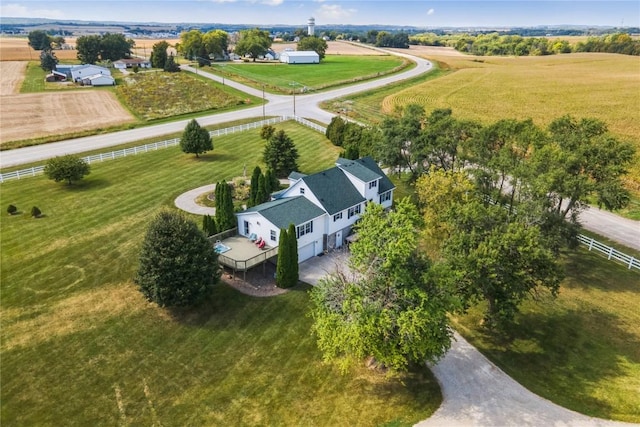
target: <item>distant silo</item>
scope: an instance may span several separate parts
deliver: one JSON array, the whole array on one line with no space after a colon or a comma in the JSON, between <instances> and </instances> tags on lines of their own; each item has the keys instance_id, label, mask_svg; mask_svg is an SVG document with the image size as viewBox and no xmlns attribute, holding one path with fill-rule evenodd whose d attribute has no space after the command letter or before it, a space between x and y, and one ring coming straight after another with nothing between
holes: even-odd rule
<instances>
[{"instance_id":1,"label":"distant silo","mask_svg":"<svg viewBox=\"0 0 640 427\"><path fill-rule=\"evenodd\" d=\"M311 16L308 20L308 35L310 36L314 36L315 26L315 19L312 17Z\"/></svg>"}]
</instances>

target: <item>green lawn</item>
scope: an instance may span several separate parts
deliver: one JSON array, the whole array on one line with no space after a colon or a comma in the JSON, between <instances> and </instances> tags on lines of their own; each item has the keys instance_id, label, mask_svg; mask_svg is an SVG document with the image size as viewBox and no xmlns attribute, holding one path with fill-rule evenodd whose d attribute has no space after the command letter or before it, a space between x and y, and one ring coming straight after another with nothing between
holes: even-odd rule
<instances>
[{"instance_id":1,"label":"green lawn","mask_svg":"<svg viewBox=\"0 0 640 427\"><path fill-rule=\"evenodd\" d=\"M5 425L311 425L410 425L433 414L441 400L437 384L426 368L393 379L364 369L355 369L342 376L335 367L324 365L310 333L309 303L305 287L281 296L263 299L245 296L221 284L207 303L197 310L169 312L145 301L130 280L136 269L138 251L147 223L160 208L171 207L176 196L189 189L241 175L244 163L249 171L260 162L263 143L257 130L214 139L214 151L197 159L172 148L92 165L92 173L82 182L71 187L39 177L0 184L3 210L11 202L24 213L0 218L2 315L0 319L1 392L0 424ZM275 126L286 131L299 148L301 170L309 174L330 166L339 153L322 135L293 123ZM32 220L27 213L36 204L46 216Z\"/></svg>"},{"instance_id":2,"label":"green lawn","mask_svg":"<svg viewBox=\"0 0 640 427\"><path fill-rule=\"evenodd\" d=\"M542 295L540 301L525 303L514 327L509 330L509 339L502 340L491 337L479 325L482 315L481 309L474 309L466 316L457 319L456 329L489 358L516 380L535 393L565 407L588 415L638 423L640 418L640 275L600 255L582 248L565 259L567 278L562 284L558 298L554 300L549 295Z\"/></svg>"},{"instance_id":3,"label":"green lawn","mask_svg":"<svg viewBox=\"0 0 640 427\"><path fill-rule=\"evenodd\" d=\"M242 63L216 64L202 69L224 75L238 81L259 86L265 85L265 89L271 92L290 93L295 88L299 92L305 87L309 90L318 90L369 79L395 72L410 66L410 62L396 56L364 56L328 55L318 64L301 64L293 65L276 62L268 63Z\"/></svg>"}]
</instances>

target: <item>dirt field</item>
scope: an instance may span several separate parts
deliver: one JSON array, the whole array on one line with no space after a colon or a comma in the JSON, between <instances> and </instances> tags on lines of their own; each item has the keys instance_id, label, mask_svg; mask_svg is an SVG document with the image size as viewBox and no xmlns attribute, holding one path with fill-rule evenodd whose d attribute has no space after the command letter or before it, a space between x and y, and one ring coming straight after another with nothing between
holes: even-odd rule
<instances>
[{"instance_id":1,"label":"dirt field","mask_svg":"<svg viewBox=\"0 0 640 427\"><path fill-rule=\"evenodd\" d=\"M25 74L27 63L26 61L2 61L0 64L0 96L16 94L18 93Z\"/></svg>"},{"instance_id":2,"label":"dirt field","mask_svg":"<svg viewBox=\"0 0 640 427\"><path fill-rule=\"evenodd\" d=\"M79 131L98 128L133 121L133 117L122 107L112 92L88 89L82 91L47 93L4 95L0 98L0 115L1 119L0 136L0 144L10 141L27 139L59 134L66 134Z\"/></svg>"}]
</instances>

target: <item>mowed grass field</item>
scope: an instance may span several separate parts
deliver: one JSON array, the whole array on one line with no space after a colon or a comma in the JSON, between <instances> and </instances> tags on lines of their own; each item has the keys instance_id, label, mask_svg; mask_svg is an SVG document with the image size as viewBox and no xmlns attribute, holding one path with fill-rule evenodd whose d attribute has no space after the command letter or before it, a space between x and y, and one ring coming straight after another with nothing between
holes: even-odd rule
<instances>
[{"instance_id":1,"label":"mowed grass field","mask_svg":"<svg viewBox=\"0 0 640 427\"><path fill-rule=\"evenodd\" d=\"M192 188L241 175L245 163L249 171L260 162L263 143L257 130L214 139L214 150L199 159L181 152L178 147L93 165L91 175L72 187L40 177L0 184L2 205L15 204L23 214L0 217L2 315L0 319L1 393L0 423L4 426L33 425L44 426L77 425L410 425L431 415L442 401L436 381L426 369L392 378L359 367L343 375L335 368L323 364L310 331L309 302L305 288L297 288L282 296L262 299L245 296L221 283L208 301L199 310L175 311L160 309L144 300L132 282L142 238L152 216L162 208L172 208L175 197ZM293 123L277 125L293 138L299 151L301 172L313 173L332 165L339 153L322 135ZM37 205L46 216L37 220L27 216L32 205Z\"/></svg>"},{"instance_id":2,"label":"mowed grass field","mask_svg":"<svg viewBox=\"0 0 640 427\"><path fill-rule=\"evenodd\" d=\"M410 62L398 57L390 55L383 56L379 55L328 55L318 64L285 64L275 61L266 63L238 62L223 64L214 63L210 69L239 81L260 86L264 84L267 90L285 93L291 93L294 88L298 93L305 88L309 90L318 90L369 79L395 72L410 66ZM204 69L209 70L209 66Z\"/></svg>"},{"instance_id":3,"label":"mowed grass field","mask_svg":"<svg viewBox=\"0 0 640 427\"><path fill-rule=\"evenodd\" d=\"M538 302L530 301L523 305L521 314L516 317L517 324L508 330L509 339L496 339L480 327L482 316L480 309L473 309L469 315L456 319L456 329L490 359L516 380L535 393L567 408L592 416L636 423L640 423L640 309L640 274L581 247L574 255L564 258L567 275L561 286L558 298L554 299L547 295L541 295Z\"/></svg>"}]
</instances>

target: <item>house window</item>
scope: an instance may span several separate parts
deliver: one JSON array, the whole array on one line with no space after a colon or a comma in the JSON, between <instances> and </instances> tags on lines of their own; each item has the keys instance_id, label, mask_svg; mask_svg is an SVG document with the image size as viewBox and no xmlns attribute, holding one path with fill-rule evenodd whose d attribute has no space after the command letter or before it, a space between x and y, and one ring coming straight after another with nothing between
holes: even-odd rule
<instances>
[{"instance_id":1,"label":"house window","mask_svg":"<svg viewBox=\"0 0 640 427\"><path fill-rule=\"evenodd\" d=\"M380 203L391 200L391 190L380 195Z\"/></svg>"},{"instance_id":2,"label":"house window","mask_svg":"<svg viewBox=\"0 0 640 427\"><path fill-rule=\"evenodd\" d=\"M270 240L272 241L276 241L276 231L274 230L270 230Z\"/></svg>"},{"instance_id":3,"label":"house window","mask_svg":"<svg viewBox=\"0 0 640 427\"><path fill-rule=\"evenodd\" d=\"M355 215L361 213L361 205L359 204L351 208L349 208L348 213L348 218L350 218Z\"/></svg>"},{"instance_id":4,"label":"house window","mask_svg":"<svg viewBox=\"0 0 640 427\"><path fill-rule=\"evenodd\" d=\"M305 194L305 188L302 188L301 186L300 190L300 194Z\"/></svg>"},{"instance_id":5,"label":"house window","mask_svg":"<svg viewBox=\"0 0 640 427\"><path fill-rule=\"evenodd\" d=\"M377 183L378 181L376 180L374 181L369 182L369 189L371 189L377 187Z\"/></svg>"},{"instance_id":6,"label":"house window","mask_svg":"<svg viewBox=\"0 0 640 427\"><path fill-rule=\"evenodd\" d=\"M309 234L313 232L313 222L311 221L307 223L297 227L297 238L299 238L306 234Z\"/></svg>"},{"instance_id":7,"label":"house window","mask_svg":"<svg viewBox=\"0 0 640 427\"><path fill-rule=\"evenodd\" d=\"M250 229L249 227L249 223L248 221L244 221L244 232L246 236L249 236Z\"/></svg>"},{"instance_id":8,"label":"house window","mask_svg":"<svg viewBox=\"0 0 640 427\"><path fill-rule=\"evenodd\" d=\"M334 223L335 222L341 219L342 219L343 215L343 214L344 213L340 212L336 214L335 214L333 218Z\"/></svg>"}]
</instances>

